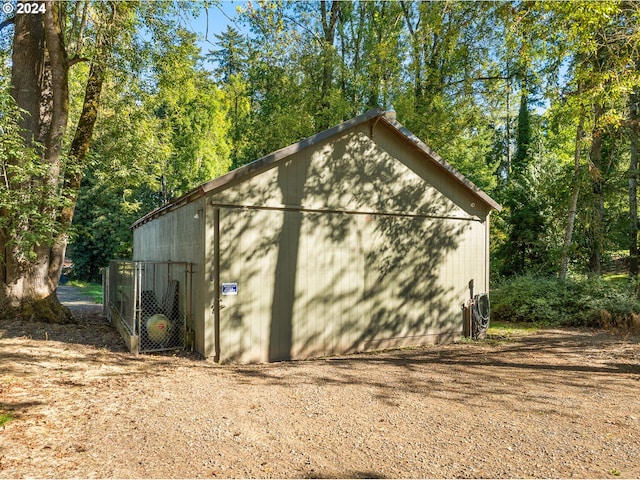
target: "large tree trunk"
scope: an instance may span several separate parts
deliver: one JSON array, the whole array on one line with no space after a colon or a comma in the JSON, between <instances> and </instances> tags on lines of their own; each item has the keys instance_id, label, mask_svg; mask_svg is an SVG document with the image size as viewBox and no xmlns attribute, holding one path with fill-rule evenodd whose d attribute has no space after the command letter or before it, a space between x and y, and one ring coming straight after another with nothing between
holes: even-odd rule
<instances>
[{"instance_id":1,"label":"large tree trunk","mask_svg":"<svg viewBox=\"0 0 640 480\"><path fill-rule=\"evenodd\" d=\"M63 156L63 138L68 122L69 106L68 75L70 65L80 59L68 60L62 26L61 3L50 0L45 2L45 14L16 15L12 63L12 94L18 106L26 112L21 123L25 146L36 151L41 173L26 179L5 177L6 186L29 200L31 217L24 214L25 209L2 206L2 215L6 220L0 230L0 318L18 318L51 322L68 322L73 320L69 310L60 304L55 294L63 265L68 237L89 147L97 117L103 81L103 69L101 61L112 44L112 38L104 32L98 32L81 114L68 154ZM116 25L117 4L113 1L110 5L111 12L109 25ZM23 166L19 162L24 160L13 159L13 166ZM81 41L82 35L78 35L77 46ZM85 17L83 12L82 31Z\"/></svg>"},{"instance_id":2,"label":"large tree trunk","mask_svg":"<svg viewBox=\"0 0 640 480\"><path fill-rule=\"evenodd\" d=\"M638 105L640 93L640 88L635 87L630 97L630 139L631 153L629 173L629 207L630 213L629 246L630 262L629 264L630 276L633 280L637 278L639 269L638 260L638 226L637 193L638 161L638 133L639 129L638 122L639 118Z\"/></svg>"},{"instance_id":3,"label":"large tree trunk","mask_svg":"<svg viewBox=\"0 0 640 480\"><path fill-rule=\"evenodd\" d=\"M55 238L51 248L50 274L57 280L60 276L68 241L67 231L71 226L81 184L86 156L88 151L98 113L103 82L103 69L99 62L91 65L85 92L83 107L75 134L70 147L69 158L73 168L69 168L63 180L63 189L66 200L59 212L58 223L60 227L60 233Z\"/></svg>"},{"instance_id":4,"label":"large tree trunk","mask_svg":"<svg viewBox=\"0 0 640 480\"><path fill-rule=\"evenodd\" d=\"M62 183L61 176L63 137L68 122L68 64L60 25L59 4L47 1L45 14L22 14L16 16L12 63L12 93L18 106L26 111L21 124L26 147L38 149L41 164L45 166L44 173L21 184L15 179L7 178L13 188L23 187L25 195L38 195L33 204L40 205L34 219L10 219L14 229L4 228L0 235L3 267L0 272L0 317L11 317L52 322L68 322L73 320L68 309L60 304L55 294L64 256L64 248L54 247L53 242L37 238L27 248L25 243L12 241L11 235L27 238L34 222L48 222L52 230L56 230L56 218L59 214L54 201Z\"/></svg>"}]
</instances>

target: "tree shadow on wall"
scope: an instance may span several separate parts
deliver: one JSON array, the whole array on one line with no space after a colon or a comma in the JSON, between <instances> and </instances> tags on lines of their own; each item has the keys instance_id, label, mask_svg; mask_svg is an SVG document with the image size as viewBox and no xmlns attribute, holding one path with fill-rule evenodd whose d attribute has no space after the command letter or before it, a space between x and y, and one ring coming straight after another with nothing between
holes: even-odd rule
<instances>
[{"instance_id":1,"label":"tree shadow on wall","mask_svg":"<svg viewBox=\"0 0 640 480\"><path fill-rule=\"evenodd\" d=\"M227 242L221 252L221 272L240 262L244 278L263 275L257 260L268 254L275 258L269 313L268 360L273 361L354 351L384 346L384 341L404 337L407 341L436 332L448 332L453 336L451 328L461 330L460 313L453 319L451 301L453 287L443 279L442 261L458 248L460 237L469 222L447 219L457 208L451 199L432 188L424 173L413 171L373 142L367 134L355 132L330 139L278 163L270 181L248 185L238 184L237 201L263 207L279 197L285 209L236 211L232 231L222 233L239 240L256 228L260 228L260 238L253 242ZM233 321L234 327L247 332L251 329L244 307L238 306L233 312L225 312ZM241 357L247 347L238 347L232 354L230 360ZM295 329L309 333L301 340ZM271 218L271 224L261 224L260 218ZM300 265L307 265L302 279ZM314 250L311 239L320 246Z\"/></svg>"},{"instance_id":2,"label":"tree shadow on wall","mask_svg":"<svg viewBox=\"0 0 640 480\"><path fill-rule=\"evenodd\" d=\"M293 318L296 293L297 266L300 246L300 236L304 214L300 212L286 212L283 216L283 223L276 243L279 247L275 269L273 296L271 307L271 325L269 337L268 356L268 361L290 360L292 356L293 336ZM300 160L295 166L300 170L294 174L301 181L291 181L291 176L287 175L286 167L280 167L278 174L278 185L282 193L282 198L284 205L301 205L305 194L304 188L310 161L308 157Z\"/></svg>"},{"instance_id":3,"label":"tree shadow on wall","mask_svg":"<svg viewBox=\"0 0 640 480\"><path fill-rule=\"evenodd\" d=\"M456 206L441 193L427 187L430 183L423 173L413 171L379 147L372 145L369 138L361 134L339 138L322 149L324 159L311 163L305 185L305 204L317 204L329 209L378 213L360 215L318 214L305 228L326 232L326 245L336 248L349 248L348 243L354 243L354 229L358 238L358 257L334 270L338 276L355 275L347 269L356 269L355 276L364 276L360 290L324 290L322 296L312 299L333 311L332 320L338 327L335 335L343 340L334 351L328 350L325 354L350 352L386 346L384 341L406 336L408 344L434 332L443 332L453 338L461 331L461 314L452 315L452 289L443 278L442 261L458 248L460 238L469 223L442 217L452 217ZM314 339L309 338L303 348L310 348Z\"/></svg>"}]
</instances>

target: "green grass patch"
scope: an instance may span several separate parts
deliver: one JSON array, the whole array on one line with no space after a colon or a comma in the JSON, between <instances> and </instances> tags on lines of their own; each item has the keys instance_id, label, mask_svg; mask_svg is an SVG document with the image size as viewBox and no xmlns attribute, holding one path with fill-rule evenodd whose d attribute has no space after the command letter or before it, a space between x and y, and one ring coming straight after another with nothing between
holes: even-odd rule
<instances>
[{"instance_id":1,"label":"green grass patch","mask_svg":"<svg viewBox=\"0 0 640 480\"><path fill-rule=\"evenodd\" d=\"M486 334L491 337L509 338L515 336L520 336L534 334L544 327L535 323L513 322L495 321L491 321Z\"/></svg>"},{"instance_id":2,"label":"green grass patch","mask_svg":"<svg viewBox=\"0 0 640 480\"><path fill-rule=\"evenodd\" d=\"M515 337L520 337L535 334L546 326L534 323L520 322L495 321L491 319L487 333L486 339L480 341L492 345L507 342ZM473 344L479 341L469 337L461 337L457 343L467 344Z\"/></svg>"},{"instance_id":3,"label":"green grass patch","mask_svg":"<svg viewBox=\"0 0 640 480\"><path fill-rule=\"evenodd\" d=\"M499 344L510 341L514 338L530 335L537 333L542 327L537 324L532 323L514 322L491 321L487 333L486 342L490 344Z\"/></svg>"},{"instance_id":4,"label":"green grass patch","mask_svg":"<svg viewBox=\"0 0 640 480\"><path fill-rule=\"evenodd\" d=\"M1 427L10 421L14 420L14 418L11 414L7 413L4 413L0 411L0 427Z\"/></svg>"},{"instance_id":5,"label":"green grass patch","mask_svg":"<svg viewBox=\"0 0 640 480\"><path fill-rule=\"evenodd\" d=\"M66 284L75 287L81 290L85 294L91 298L96 303L103 303L103 289L101 284L85 282L76 280L72 280Z\"/></svg>"},{"instance_id":6,"label":"green grass patch","mask_svg":"<svg viewBox=\"0 0 640 480\"><path fill-rule=\"evenodd\" d=\"M619 288L624 288L630 285L629 275L625 274L608 274L602 276L602 281L609 285L614 285Z\"/></svg>"}]
</instances>

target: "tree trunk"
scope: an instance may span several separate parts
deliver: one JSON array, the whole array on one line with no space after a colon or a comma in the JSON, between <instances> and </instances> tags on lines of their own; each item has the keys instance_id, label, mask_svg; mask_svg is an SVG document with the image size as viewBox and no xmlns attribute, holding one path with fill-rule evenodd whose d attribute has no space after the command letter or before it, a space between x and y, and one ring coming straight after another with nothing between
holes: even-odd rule
<instances>
[{"instance_id":1,"label":"tree trunk","mask_svg":"<svg viewBox=\"0 0 640 480\"><path fill-rule=\"evenodd\" d=\"M589 273L596 275L601 275L601 263L604 246L604 194L603 159L602 145L604 132L602 128L598 125L604 112L604 107L601 105L596 105L594 110L594 128L593 130L590 154L591 192L591 200L589 208L588 232L587 232L589 252Z\"/></svg>"},{"instance_id":2,"label":"tree trunk","mask_svg":"<svg viewBox=\"0 0 640 480\"><path fill-rule=\"evenodd\" d=\"M44 140L40 132L40 105L42 96L41 89L42 78L44 74L45 62L45 38L43 14L22 14L15 17L15 30L12 57L12 69L11 94L17 104L27 113L22 116L21 124L26 146L31 147L34 140L40 142Z\"/></svg>"},{"instance_id":3,"label":"tree trunk","mask_svg":"<svg viewBox=\"0 0 640 480\"><path fill-rule=\"evenodd\" d=\"M631 154L629 172L629 206L630 216L629 239L629 272L631 279L637 279L639 267L638 262L638 226L637 193L638 161L638 146L639 116L638 107L640 88L636 87L630 95L629 101L630 111L630 128L629 132L630 140L630 148Z\"/></svg>"},{"instance_id":4,"label":"tree trunk","mask_svg":"<svg viewBox=\"0 0 640 480\"><path fill-rule=\"evenodd\" d=\"M46 2L45 14L22 14L16 16L12 63L12 92L18 106L26 111L21 126L24 130L25 143L26 147L35 147L34 140L40 144L40 163L46 167L46 175L33 179L25 185L25 195L34 192L40 196L37 216L54 230L58 213L53 200L60 189L63 135L68 122L68 64L60 26L59 5L55 2ZM55 294L64 256L64 249L56 248L54 242L47 242L40 238L33 242L27 252L25 246L11 240L11 232L5 228L0 234L3 256L2 272L0 276L0 317L16 317L31 320L54 322L72 322L70 311L59 302ZM22 220L11 219L18 233L26 237L30 230L32 219Z\"/></svg>"},{"instance_id":5,"label":"tree trunk","mask_svg":"<svg viewBox=\"0 0 640 480\"><path fill-rule=\"evenodd\" d=\"M88 151L98 113L103 82L103 67L98 63L92 63L85 92L83 107L70 149L69 156L73 166L64 177L64 190L67 200L60 211L58 221L61 227L61 232L55 239L51 249L50 276L56 279L56 283L60 276L65 255L68 239L67 231L71 226L81 184L86 156Z\"/></svg>"},{"instance_id":6,"label":"tree trunk","mask_svg":"<svg viewBox=\"0 0 640 480\"><path fill-rule=\"evenodd\" d=\"M11 91L18 107L26 112L21 124L25 146L37 152L40 173L25 180L6 178L6 186L30 201L26 209L2 207L2 215L7 219L0 230L0 318L19 318L51 322L68 322L73 320L69 310L60 304L55 294L63 265L68 237L89 147L97 117L103 81L102 62L114 39L104 32L98 32L81 115L67 156L63 155L63 137L68 124L69 108L68 74L70 65L79 59L69 61L64 41L62 3L52 0L47 0L44 14L16 15L13 46ZM119 6L111 1L110 25L116 25ZM25 167L15 160L14 165Z\"/></svg>"},{"instance_id":7,"label":"tree trunk","mask_svg":"<svg viewBox=\"0 0 640 480\"><path fill-rule=\"evenodd\" d=\"M576 135L574 155L574 168L573 189L571 198L562 254L560 265L559 277L562 281L566 279L568 268L569 252L572 242L572 237L577 213L577 209L580 187L580 170L581 144L584 131L584 112L581 112L579 119Z\"/></svg>"},{"instance_id":8,"label":"tree trunk","mask_svg":"<svg viewBox=\"0 0 640 480\"><path fill-rule=\"evenodd\" d=\"M327 11L326 0L320 1L323 35L322 56L323 68L321 88L321 98L318 125L321 128L327 128L331 122L327 121L327 112L330 107L330 92L333 80L334 66L334 43L336 28L340 10L340 1L334 0L329 11Z\"/></svg>"}]
</instances>

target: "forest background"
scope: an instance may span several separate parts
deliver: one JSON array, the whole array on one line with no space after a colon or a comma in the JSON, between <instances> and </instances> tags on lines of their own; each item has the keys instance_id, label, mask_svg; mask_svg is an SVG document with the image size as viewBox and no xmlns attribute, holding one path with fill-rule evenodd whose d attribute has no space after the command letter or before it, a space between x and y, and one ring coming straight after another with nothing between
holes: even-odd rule
<instances>
[{"instance_id":1,"label":"forest background","mask_svg":"<svg viewBox=\"0 0 640 480\"><path fill-rule=\"evenodd\" d=\"M222 5L215 2L57 2L67 51L78 55L68 70L69 120L62 144L73 152L74 129L85 111L87 86L99 64L102 84L96 121L81 166L68 163L80 188L75 196L60 189L56 203L72 210L73 223L68 226L42 218L43 193L28 201L16 193L24 178L42 177L37 161L26 160L20 114L10 93L14 29L8 16L0 31L0 115L3 183L1 194L5 239L12 232L24 253L62 233L70 240L67 254L73 261L73 276L95 282L110 259L131 257L131 224L139 217L209 179L376 107L395 108L399 121L505 208L492 216L492 280L496 286L509 285L512 298L494 306L506 318L558 317L561 309L547 297L562 290L566 298L580 295L616 303L626 319L640 311L635 303L638 262L637 192L640 77L640 1L561 2L527 1L472 2L468 1L277 1L241 3L226 31L207 35L209 49L201 50L202 32L193 32L192 19ZM625 257L630 279L612 291L597 283L608 263ZM513 306L525 294L535 299L524 314ZM595 279L597 287L578 287L583 278Z\"/></svg>"}]
</instances>

